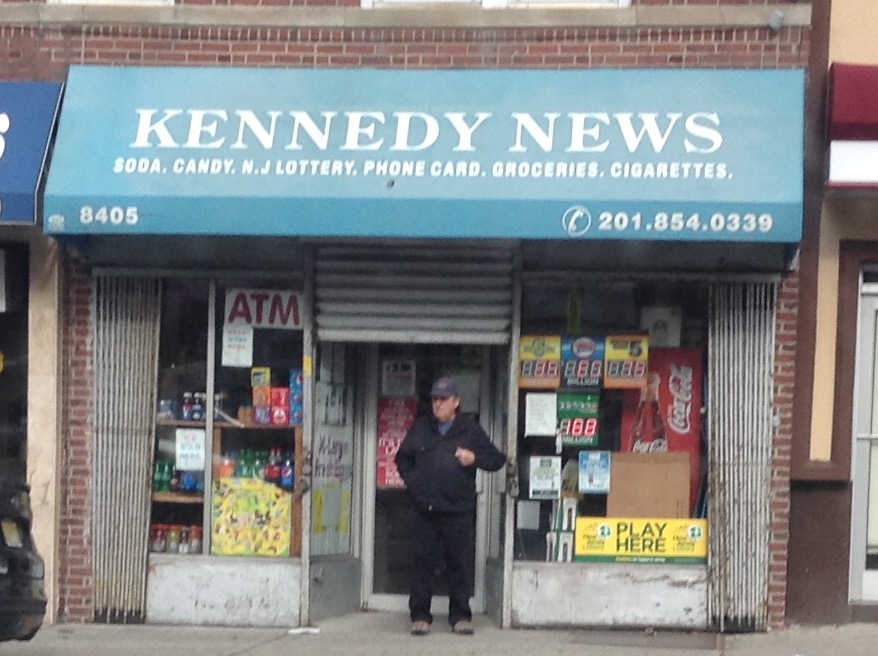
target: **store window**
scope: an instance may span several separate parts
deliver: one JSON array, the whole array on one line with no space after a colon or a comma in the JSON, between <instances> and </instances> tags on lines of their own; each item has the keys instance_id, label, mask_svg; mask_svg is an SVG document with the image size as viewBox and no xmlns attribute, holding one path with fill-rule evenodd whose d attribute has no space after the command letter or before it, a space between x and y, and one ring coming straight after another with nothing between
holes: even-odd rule
<instances>
[{"instance_id":1,"label":"store window","mask_svg":"<svg viewBox=\"0 0 878 656\"><path fill-rule=\"evenodd\" d=\"M4 483L26 483L27 453L27 425L28 311L28 255L26 246L14 244L4 244L0 249L0 478Z\"/></svg>"},{"instance_id":2,"label":"store window","mask_svg":"<svg viewBox=\"0 0 878 656\"><path fill-rule=\"evenodd\" d=\"M708 293L706 286L665 283L643 284L620 282L597 285L524 285L520 347L518 447L521 486L516 519L516 558L524 560L668 563L706 563L706 509L705 424L702 409L705 370Z\"/></svg>"},{"instance_id":3,"label":"store window","mask_svg":"<svg viewBox=\"0 0 878 656\"><path fill-rule=\"evenodd\" d=\"M303 399L303 350L300 294L283 281L212 282L203 280L170 280L164 286L161 323L151 525L151 551L185 555L203 553L219 556L291 557L301 555L301 498L296 485L302 473L304 404Z\"/></svg>"}]
</instances>

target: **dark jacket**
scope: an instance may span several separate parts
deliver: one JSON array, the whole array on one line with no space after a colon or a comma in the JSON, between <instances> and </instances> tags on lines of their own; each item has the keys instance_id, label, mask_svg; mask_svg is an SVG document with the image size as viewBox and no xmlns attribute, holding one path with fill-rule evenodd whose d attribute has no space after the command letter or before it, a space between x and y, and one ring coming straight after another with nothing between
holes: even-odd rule
<instances>
[{"instance_id":1,"label":"dark jacket","mask_svg":"<svg viewBox=\"0 0 878 656\"><path fill-rule=\"evenodd\" d=\"M408 431L395 457L396 466L406 485L409 496L419 510L460 513L473 511L476 506L475 482L477 469L496 471L503 467L506 457L492 443L480 425L469 416L457 415L445 436L440 435L435 417L420 416ZM476 456L473 466L463 467L453 455L458 447L471 450Z\"/></svg>"}]
</instances>

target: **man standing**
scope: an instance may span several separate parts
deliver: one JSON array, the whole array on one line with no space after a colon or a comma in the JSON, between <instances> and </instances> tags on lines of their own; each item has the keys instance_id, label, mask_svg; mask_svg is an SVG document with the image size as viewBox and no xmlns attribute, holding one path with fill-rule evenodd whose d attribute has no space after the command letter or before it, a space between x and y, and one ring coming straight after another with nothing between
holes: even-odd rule
<instances>
[{"instance_id":1,"label":"man standing","mask_svg":"<svg viewBox=\"0 0 878 656\"><path fill-rule=\"evenodd\" d=\"M433 617L431 611L432 590L431 577L437 566L440 555L444 555L449 595L449 622L454 633L470 636L473 632L470 604L474 559L474 531L476 500L475 482L477 469L496 471L502 468L507 458L492 443L482 428L474 419L459 414L460 399L458 386L452 378L442 377L431 388L432 416L419 417L406 435L394 459L414 508L412 538L414 557L409 603L413 635L425 635L429 632Z\"/></svg>"}]
</instances>

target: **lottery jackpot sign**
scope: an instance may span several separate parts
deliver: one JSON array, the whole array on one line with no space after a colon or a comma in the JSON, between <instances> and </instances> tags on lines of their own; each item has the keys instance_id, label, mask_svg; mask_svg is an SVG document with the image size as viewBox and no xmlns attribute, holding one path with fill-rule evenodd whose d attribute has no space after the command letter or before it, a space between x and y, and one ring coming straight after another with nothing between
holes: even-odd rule
<instances>
[{"instance_id":1,"label":"lottery jackpot sign","mask_svg":"<svg viewBox=\"0 0 878 656\"><path fill-rule=\"evenodd\" d=\"M631 389L644 387L647 381L649 348L648 335L616 335L606 337L604 384L605 389Z\"/></svg>"},{"instance_id":2,"label":"lottery jackpot sign","mask_svg":"<svg viewBox=\"0 0 878 656\"><path fill-rule=\"evenodd\" d=\"M598 439L599 395L595 394L562 394L557 395L558 433L563 444L569 446L592 446L596 444Z\"/></svg>"},{"instance_id":3,"label":"lottery jackpot sign","mask_svg":"<svg viewBox=\"0 0 878 656\"><path fill-rule=\"evenodd\" d=\"M519 354L520 363L519 378L519 387L523 389L537 389L556 388L560 386L561 336L522 336L520 341Z\"/></svg>"},{"instance_id":4,"label":"lottery jackpot sign","mask_svg":"<svg viewBox=\"0 0 878 656\"><path fill-rule=\"evenodd\" d=\"M580 337L567 336L562 341L562 365L561 376L563 387L569 387L595 388L600 386L604 367L604 340L600 338Z\"/></svg>"}]
</instances>

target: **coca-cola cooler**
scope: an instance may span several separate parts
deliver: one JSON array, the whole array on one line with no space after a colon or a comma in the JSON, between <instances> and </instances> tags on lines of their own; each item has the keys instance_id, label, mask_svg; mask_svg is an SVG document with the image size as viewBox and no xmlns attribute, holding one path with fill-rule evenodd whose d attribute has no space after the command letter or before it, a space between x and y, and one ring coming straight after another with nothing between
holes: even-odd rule
<instances>
[{"instance_id":1,"label":"coca-cola cooler","mask_svg":"<svg viewBox=\"0 0 878 656\"><path fill-rule=\"evenodd\" d=\"M649 383L643 390L627 390L624 394L621 428L621 451L659 452L688 452L690 461L690 514L697 503L700 484L701 458L701 424L703 353L701 349L683 348L654 348L649 351Z\"/></svg>"}]
</instances>

